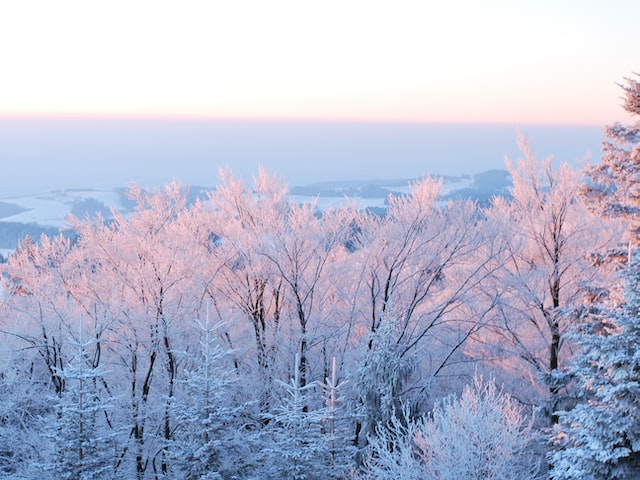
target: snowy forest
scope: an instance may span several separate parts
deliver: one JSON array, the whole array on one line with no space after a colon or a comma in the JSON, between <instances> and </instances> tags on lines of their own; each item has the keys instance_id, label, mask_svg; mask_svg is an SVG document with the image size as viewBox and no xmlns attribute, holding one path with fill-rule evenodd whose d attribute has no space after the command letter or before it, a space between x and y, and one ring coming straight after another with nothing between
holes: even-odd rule
<instances>
[{"instance_id":1,"label":"snowy forest","mask_svg":"<svg viewBox=\"0 0 640 480\"><path fill-rule=\"evenodd\" d=\"M132 186L128 195L137 205L133 213L68 219L73 235L26 237L1 266L0 317L0 477L15 479L488 479L632 479L640 475L640 124L605 126L602 161L580 170L552 158L538 159L525 138L520 138L521 158L506 161L514 183L509 195L482 206L469 200L441 200L439 180L428 178L415 182L407 195L390 195L384 215L350 204L320 211L315 203L290 203L286 185L275 176L261 170L250 184L222 170L219 185L194 205L187 202L188 188L174 183L151 191ZM640 83L632 76L622 84L625 111L640 116Z\"/></svg>"}]
</instances>

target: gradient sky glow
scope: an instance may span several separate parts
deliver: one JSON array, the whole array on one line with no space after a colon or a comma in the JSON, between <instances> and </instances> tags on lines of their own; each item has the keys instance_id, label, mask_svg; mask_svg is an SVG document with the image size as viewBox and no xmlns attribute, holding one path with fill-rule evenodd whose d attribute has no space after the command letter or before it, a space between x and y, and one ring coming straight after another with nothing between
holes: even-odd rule
<instances>
[{"instance_id":1,"label":"gradient sky glow","mask_svg":"<svg viewBox=\"0 0 640 480\"><path fill-rule=\"evenodd\" d=\"M254 118L397 121L601 124L624 119L617 82L640 68L640 3L636 0L453 0L449 1L367 0L231 0L113 0L96 2L84 0L3 1L0 7L0 114L57 114L195 116L222 118Z\"/></svg>"}]
</instances>

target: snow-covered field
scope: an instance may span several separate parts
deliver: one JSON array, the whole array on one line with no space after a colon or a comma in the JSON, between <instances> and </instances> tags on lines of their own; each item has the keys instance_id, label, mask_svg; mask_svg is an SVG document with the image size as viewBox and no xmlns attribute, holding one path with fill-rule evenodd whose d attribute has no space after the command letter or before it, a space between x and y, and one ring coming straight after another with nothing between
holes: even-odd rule
<instances>
[{"instance_id":1,"label":"snow-covered field","mask_svg":"<svg viewBox=\"0 0 640 480\"><path fill-rule=\"evenodd\" d=\"M464 177L459 177L454 181L443 181L443 183L440 191L441 195L447 195L457 190L460 190L472 187L474 180L473 176L466 176Z\"/></svg>"},{"instance_id":2,"label":"snow-covered field","mask_svg":"<svg viewBox=\"0 0 640 480\"><path fill-rule=\"evenodd\" d=\"M74 190L59 190L43 193L1 199L2 202L7 203L21 207L24 211L16 214L0 218L0 222L36 223L40 225L60 227L66 225L66 218L76 204L89 199L93 199L103 204L108 208L112 207L119 211L122 207L118 193L114 191L73 189Z\"/></svg>"}]
</instances>

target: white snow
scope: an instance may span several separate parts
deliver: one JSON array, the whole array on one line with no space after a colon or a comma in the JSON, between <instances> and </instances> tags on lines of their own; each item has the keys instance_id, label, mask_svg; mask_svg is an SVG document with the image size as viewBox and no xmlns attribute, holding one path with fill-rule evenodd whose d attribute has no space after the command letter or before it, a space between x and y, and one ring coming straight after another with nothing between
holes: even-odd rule
<instances>
[{"instance_id":1,"label":"white snow","mask_svg":"<svg viewBox=\"0 0 640 480\"><path fill-rule=\"evenodd\" d=\"M106 207L113 207L118 210L122 208L117 192L108 190L75 189L71 190L59 190L43 193L6 198L1 200L19 206L27 210L15 215L0 218L0 222L35 223L46 226L62 227L66 225L66 218L76 202L91 198L103 203Z\"/></svg>"},{"instance_id":2,"label":"white snow","mask_svg":"<svg viewBox=\"0 0 640 480\"><path fill-rule=\"evenodd\" d=\"M458 181L454 181L448 182L447 181L443 182L440 193L442 195L446 195L456 190L464 189L469 188L473 185L474 181L473 177L461 177Z\"/></svg>"}]
</instances>

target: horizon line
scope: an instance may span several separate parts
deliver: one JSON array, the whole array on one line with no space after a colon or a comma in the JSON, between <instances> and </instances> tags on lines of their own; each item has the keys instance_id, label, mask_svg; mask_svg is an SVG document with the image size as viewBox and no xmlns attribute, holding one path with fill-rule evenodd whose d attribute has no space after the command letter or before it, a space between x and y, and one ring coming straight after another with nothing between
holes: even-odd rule
<instances>
[{"instance_id":1,"label":"horizon line","mask_svg":"<svg viewBox=\"0 0 640 480\"><path fill-rule=\"evenodd\" d=\"M499 120L452 120L391 118L304 116L245 116L175 113L135 113L113 112L55 112L51 111L33 112L6 112L0 111L0 119L6 120L19 119L106 120L180 121L202 121L240 123L304 123L311 124L315 123L324 124L388 124L409 125L494 126L512 126L517 128L521 126L562 127L597 127L601 128L610 123L580 122L560 122L535 120L531 121Z\"/></svg>"}]
</instances>

